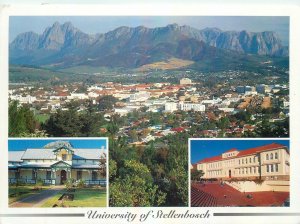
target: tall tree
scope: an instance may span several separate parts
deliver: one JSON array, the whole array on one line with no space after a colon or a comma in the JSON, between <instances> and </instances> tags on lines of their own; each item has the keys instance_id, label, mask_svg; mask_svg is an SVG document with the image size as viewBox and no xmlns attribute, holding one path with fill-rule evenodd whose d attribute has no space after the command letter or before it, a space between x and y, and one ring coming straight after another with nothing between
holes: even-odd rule
<instances>
[{"instance_id":1,"label":"tall tree","mask_svg":"<svg viewBox=\"0 0 300 224\"><path fill-rule=\"evenodd\" d=\"M24 105L19 105L18 101L11 101L9 104L9 136L12 137L20 137L22 133L22 135L29 135L30 133L34 133L35 131L38 127L38 122L35 118L33 113L28 106Z\"/></svg>"}]
</instances>

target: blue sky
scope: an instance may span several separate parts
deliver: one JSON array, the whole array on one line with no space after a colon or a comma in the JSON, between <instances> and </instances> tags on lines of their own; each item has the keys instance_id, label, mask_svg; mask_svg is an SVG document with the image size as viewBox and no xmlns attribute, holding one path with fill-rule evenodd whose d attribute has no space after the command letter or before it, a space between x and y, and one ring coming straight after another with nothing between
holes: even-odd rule
<instances>
[{"instance_id":1,"label":"blue sky","mask_svg":"<svg viewBox=\"0 0 300 224\"><path fill-rule=\"evenodd\" d=\"M276 143L284 145L288 147L289 149L289 140L191 140L191 152L190 150L191 162L192 164L197 162L202 159L220 155L221 154L226 151L233 148L237 148L239 150L247 149L251 148L265 145L273 143Z\"/></svg>"},{"instance_id":2,"label":"blue sky","mask_svg":"<svg viewBox=\"0 0 300 224\"><path fill-rule=\"evenodd\" d=\"M41 148L45 145L51 142L56 141L58 140L56 139L43 139L41 140L37 139L33 140L25 139L21 139L16 140L10 139L8 141L8 150L11 151L21 151L25 150L29 148ZM59 141L66 141L70 142L73 146L75 148L91 148L89 149L96 148L101 148L103 145L106 149L106 139L78 139L74 140L66 139L59 139Z\"/></svg>"},{"instance_id":3,"label":"blue sky","mask_svg":"<svg viewBox=\"0 0 300 224\"><path fill-rule=\"evenodd\" d=\"M10 16L9 39L11 42L18 34L29 31L33 31L40 34L45 30L45 28L50 26L56 21L60 23L68 22L72 22L74 26L86 33L92 34L99 33L104 33L114 29L120 26L125 26L134 27L142 25L151 28L165 26L172 23L177 23L180 25L188 25L200 29L208 27L216 27L226 31L231 30L237 30L235 31L245 30L254 32L269 31L276 31L282 40L284 45L288 45L289 41L289 17L255 16L180 16L174 17L176 16Z\"/></svg>"}]
</instances>

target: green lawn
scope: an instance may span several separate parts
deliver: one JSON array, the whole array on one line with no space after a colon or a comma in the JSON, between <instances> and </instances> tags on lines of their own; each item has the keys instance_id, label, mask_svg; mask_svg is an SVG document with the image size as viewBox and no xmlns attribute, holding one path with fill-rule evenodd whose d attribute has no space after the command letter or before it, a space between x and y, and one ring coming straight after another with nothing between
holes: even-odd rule
<instances>
[{"instance_id":1,"label":"green lawn","mask_svg":"<svg viewBox=\"0 0 300 224\"><path fill-rule=\"evenodd\" d=\"M45 123L50 117L50 115L48 114L39 114L35 115L35 118L41 123Z\"/></svg>"},{"instance_id":2,"label":"green lawn","mask_svg":"<svg viewBox=\"0 0 300 224\"><path fill-rule=\"evenodd\" d=\"M47 189L51 186L46 186L38 187L41 189L37 190L34 190L35 186L33 185L18 186L18 187L10 185L9 188L9 204L13 203L14 202L22 199L30 195L36 194L40 192L42 190Z\"/></svg>"},{"instance_id":3,"label":"green lawn","mask_svg":"<svg viewBox=\"0 0 300 224\"><path fill-rule=\"evenodd\" d=\"M106 207L106 197L107 197L106 193L106 189L88 188L84 188L82 189L78 189L77 188L75 192L71 192L69 193L74 194L74 200L72 201L67 201L65 200L62 204L62 202L58 200L64 192L65 194L67 190L64 190L59 193L46 201L42 206L43 207L53 207L54 204L56 204L60 207Z\"/></svg>"}]
</instances>

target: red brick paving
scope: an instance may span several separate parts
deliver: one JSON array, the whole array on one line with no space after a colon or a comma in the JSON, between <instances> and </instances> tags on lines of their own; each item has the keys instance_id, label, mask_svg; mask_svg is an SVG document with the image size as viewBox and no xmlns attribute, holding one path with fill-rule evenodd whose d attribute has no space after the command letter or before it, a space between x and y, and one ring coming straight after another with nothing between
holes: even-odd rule
<instances>
[{"instance_id":1,"label":"red brick paving","mask_svg":"<svg viewBox=\"0 0 300 224\"><path fill-rule=\"evenodd\" d=\"M252 192L242 193L237 190L226 184L225 183L222 187L219 182L215 182L211 183L207 183L203 184L197 183L193 183L191 189L191 205L194 207L214 207L237 206L282 206L284 202L289 196L289 192L274 192L270 191L258 192ZM247 198L247 195L251 195L253 198Z\"/></svg>"}]
</instances>

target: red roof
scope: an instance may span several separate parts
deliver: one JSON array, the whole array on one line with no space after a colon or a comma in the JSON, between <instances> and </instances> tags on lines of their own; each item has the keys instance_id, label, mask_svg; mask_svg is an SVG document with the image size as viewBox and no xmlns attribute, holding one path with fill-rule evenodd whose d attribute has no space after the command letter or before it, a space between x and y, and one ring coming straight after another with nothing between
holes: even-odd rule
<instances>
[{"instance_id":1,"label":"red roof","mask_svg":"<svg viewBox=\"0 0 300 224\"><path fill-rule=\"evenodd\" d=\"M259 152L266 151L279 148L285 147L286 146L279 144L275 143L271 143L273 144L270 144L258 147L252 148L245 150L239 152L238 157L243 156L244 156L257 153Z\"/></svg>"},{"instance_id":2,"label":"red roof","mask_svg":"<svg viewBox=\"0 0 300 224\"><path fill-rule=\"evenodd\" d=\"M185 129L181 127L176 127L178 128L172 128L171 131L180 132L186 131L185 130Z\"/></svg>"},{"instance_id":3,"label":"red roof","mask_svg":"<svg viewBox=\"0 0 300 224\"><path fill-rule=\"evenodd\" d=\"M259 152L271 150L280 148L287 147L285 146L277 143L273 143L271 144L270 144L253 148L252 148L245 150L239 151L240 152L236 155L238 156L231 157L229 158L234 158L241 157L253 154L259 153ZM197 164L210 162L222 160L222 155L218 155L220 156L209 157L211 158L206 158L197 162ZM225 153L227 152L234 151L238 151L238 150L234 148L225 152ZM226 159L228 159L227 157Z\"/></svg>"},{"instance_id":4,"label":"red roof","mask_svg":"<svg viewBox=\"0 0 300 224\"><path fill-rule=\"evenodd\" d=\"M206 158L198 162L198 164L201 163L205 163L215 161L222 160L222 156L213 156L215 157Z\"/></svg>"}]
</instances>

